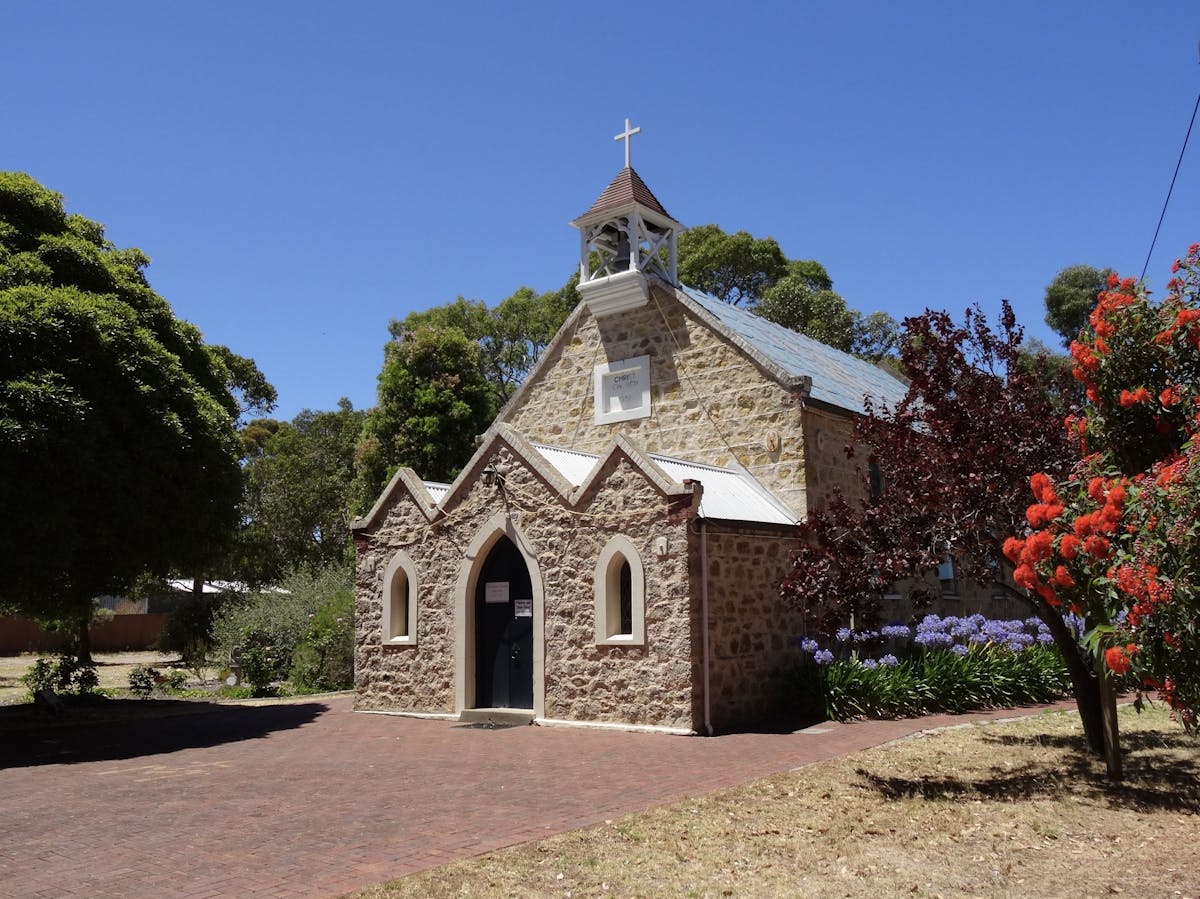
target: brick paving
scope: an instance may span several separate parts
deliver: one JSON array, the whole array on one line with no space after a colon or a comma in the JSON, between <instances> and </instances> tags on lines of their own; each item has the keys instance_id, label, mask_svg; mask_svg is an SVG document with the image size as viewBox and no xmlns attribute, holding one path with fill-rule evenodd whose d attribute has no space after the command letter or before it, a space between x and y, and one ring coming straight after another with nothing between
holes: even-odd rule
<instances>
[{"instance_id":1,"label":"brick paving","mask_svg":"<svg viewBox=\"0 0 1200 899\"><path fill-rule=\"evenodd\" d=\"M221 707L218 711L148 722L9 733L0 746L0 893L7 897L183 897L193 899L332 896L480 853L595 823L690 795L699 795L934 728L1032 713L1043 708L907 720L824 724L807 732L738 734L705 739L576 728L526 727L483 729L451 722L353 713L348 695L283 705Z\"/></svg>"}]
</instances>

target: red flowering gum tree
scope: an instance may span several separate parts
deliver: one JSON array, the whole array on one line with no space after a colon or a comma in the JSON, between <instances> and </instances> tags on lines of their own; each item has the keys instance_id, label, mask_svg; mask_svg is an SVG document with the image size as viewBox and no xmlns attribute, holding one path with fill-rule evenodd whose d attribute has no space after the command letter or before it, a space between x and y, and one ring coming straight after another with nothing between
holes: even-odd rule
<instances>
[{"instance_id":1,"label":"red flowering gum tree","mask_svg":"<svg viewBox=\"0 0 1200 899\"><path fill-rule=\"evenodd\" d=\"M1165 301L1155 304L1135 281L1111 276L1085 332L1071 345L1075 376L1084 386L1088 401L1083 415L1067 419L1067 429L1085 454L1067 477L1055 480L1040 472L1031 479L1035 503L1028 508L1026 536L1009 539L1004 552L1016 565L1016 579L1055 606L1079 610L1090 626L1088 643L1103 671L1133 675L1139 685L1159 691L1186 729L1196 730L1200 695L1200 439L1200 245L1192 245L1185 259L1176 261Z\"/></svg>"},{"instance_id":2,"label":"red flowering gum tree","mask_svg":"<svg viewBox=\"0 0 1200 899\"><path fill-rule=\"evenodd\" d=\"M940 311L905 320L900 362L911 379L905 398L893 409L871 409L856 425L855 441L869 453L873 476L857 501L835 494L823 509L814 510L800 529L807 538L780 590L784 597L802 606L813 632L830 633L854 614L856 622L870 624L889 585L924 575L952 557L962 578L1003 589L1029 602L1054 635L1068 665L1091 747L1103 751L1100 696L1096 675L1056 605L1044 594L1017 586L1010 576L1014 565L1001 552L1006 537L1026 527L1029 471L1038 470L1065 478L1078 454L1060 423L1080 394L1066 371L1044 359L1022 353L1023 332L1006 302L995 331L978 308L969 309L962 325Z\"/></svg>"}]
</instances>

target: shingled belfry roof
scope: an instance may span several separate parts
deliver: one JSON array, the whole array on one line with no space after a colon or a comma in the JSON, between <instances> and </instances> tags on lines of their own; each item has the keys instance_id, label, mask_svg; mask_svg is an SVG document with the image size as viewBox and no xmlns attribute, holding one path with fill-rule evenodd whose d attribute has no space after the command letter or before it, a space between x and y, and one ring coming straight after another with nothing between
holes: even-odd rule
<instances>
[{"instance_id":1,"label":"shingled belfry roof","mask_svg":"<svg viewBox=\"0 0 1200 899\"><path fill-rule=\"evenodd\" d=\"M626 167L620 171L587 212L579 216L580 220L601 212L625 206L635 202L669 219L671 217L638 174L632 167Z\"/></svg>"}]
</instances>

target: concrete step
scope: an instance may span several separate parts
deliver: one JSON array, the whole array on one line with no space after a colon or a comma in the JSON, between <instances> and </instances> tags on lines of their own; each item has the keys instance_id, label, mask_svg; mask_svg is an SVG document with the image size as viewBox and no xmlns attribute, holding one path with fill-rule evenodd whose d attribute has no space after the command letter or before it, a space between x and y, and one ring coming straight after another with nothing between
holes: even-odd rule
<instances>
[{"instance_id":1,"label":"concrete step","mask_svg":"<svg viewBox=\"0 0 1200 899\"><path fill-rule=\"evenodd\" d=\"M532 723L534 718L533 710L527 709L495 708L464 709L460 714L460 722L467 724L486 724L506 727L528 725Z\"/></svg>"}]
</instances>

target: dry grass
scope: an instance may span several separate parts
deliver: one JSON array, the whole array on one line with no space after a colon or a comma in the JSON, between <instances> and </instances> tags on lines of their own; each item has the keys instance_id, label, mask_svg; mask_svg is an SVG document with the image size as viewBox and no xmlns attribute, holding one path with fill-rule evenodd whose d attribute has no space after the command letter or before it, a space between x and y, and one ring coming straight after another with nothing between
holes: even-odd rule
<instances>
[{"instance_id":1,"label":"dry grass","mask_svg":"<svg viewBox=\"0 0 1200 899\"><path fill-rule=\"evenodd\" d=\"M178 654L163 654L155 652L127 652L94 654L101 689L128 689L130 673L135 666L142 665L165 670L181 666ZM0 656L0 705L28 702L29 697L27 689L20 679L39 657L54 658L54 653ZM189 672L189 684L199 685L200 681ZM206 671L206 677L211 678L215 676L215 671Z\"/></svg>"},{"instance_id":2,"label":"dry grass","mask_svg":"<svg viewBox=\"0 0 1200 899\"><path fill-rule=\"evenodd\" d=\"M946 730L817 764L732 789L425 872L356 894L357 899L388 897L591 897L596 896L799 897L962 896L1003 897L1200 897L1200 746L1156 707L1141 715L1122 709L1127 780L1116 787L1106 781L1102 765L1084 755L1077 714L1049 714L1009 723Z\"/></svg>"}]
</instances>

